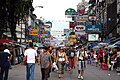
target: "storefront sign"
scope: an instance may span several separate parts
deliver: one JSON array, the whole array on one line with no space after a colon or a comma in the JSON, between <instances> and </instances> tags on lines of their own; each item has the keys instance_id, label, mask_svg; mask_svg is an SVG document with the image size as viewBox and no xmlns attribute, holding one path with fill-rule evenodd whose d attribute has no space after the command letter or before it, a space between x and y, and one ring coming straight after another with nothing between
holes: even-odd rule
<instances>
[{"instance_id":1,"label":"storefront sign","mask_svg":"<svg viewBox=\"0 0 120 80\"><path fill-rule=\"evenodd\" d=\"M102 32L102 26L100 25L87 25L86 27L86 31L89 32L98 32L98 33Z\"/></svg>"},{"instance_id":2,"label":"storefront sign","mask_svg":"<svg viewBox=\"0 0 120 80\"><path fill-rule=\"evenodd\" d=\"M88 15L84 15L80 16L77 16L76 18L76 22L88 21Z\"/></svg>"},{"instance_id":3,"label":"storefront sign","mask_svg":"<svg viewBox=\"0 0 120 80\"><path fill-rule=\"evenodd\" d=\"M29 35L34 36L38 36L38 30L34 29L35 30L29 30Z\"/></svg>"},{"instance_id":4,"label":"storefront sign","mask_svg":"<svg viewBox=\"0 0 120 80\"><path fill-rule=\"evenodd\" d=\"M96 19L96 16L89 16L89 20L94 21L96 21L97 17Z\"/></svg>"},{"instance_id":5,"label":"storefront sign","mask_svg":"<svg viewBox=\"0 0 120 80\"><path fill-rule=\"evenodd\" d=\"M85 30L85 26L83 25L77 25L79 26L75 26L75 31L84 31Z\"/></svg>"}]
</instances>

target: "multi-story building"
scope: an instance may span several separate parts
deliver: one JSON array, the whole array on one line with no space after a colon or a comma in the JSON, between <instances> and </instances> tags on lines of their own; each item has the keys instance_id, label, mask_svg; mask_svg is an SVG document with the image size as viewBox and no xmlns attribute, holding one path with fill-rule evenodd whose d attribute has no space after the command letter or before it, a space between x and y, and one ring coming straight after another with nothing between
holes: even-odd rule
<instances>
[{"instance_id":1,"label":"multi-story building","mask_svg":"<svg viewBox=\"0 0 120 80\"><path fill-rule=\"evenodd\" d=\"M116 37L117 37L117 23L118 25L117 18L117 1L119 0L90 0L90 1L92 4L93 2L92 7L95 7L96 13L95 11L97 19L96 23L99 24L101 24L103 29L102 32L103 38L109 37L107 38ZM90 9L92 10L95 8ZM118 3L119 5L119 2Z\"/></svg>"},{"instance_id":2,"label":"multi-story building","mask_svg":"<svg viewBox=\"0 0 120 80\"><path fill-rule=\"evenodd\" d=\"M117 29L118 37L120 37L120 0L117 0L117 20L118 24Z\"/></svg>"}]
</instances>

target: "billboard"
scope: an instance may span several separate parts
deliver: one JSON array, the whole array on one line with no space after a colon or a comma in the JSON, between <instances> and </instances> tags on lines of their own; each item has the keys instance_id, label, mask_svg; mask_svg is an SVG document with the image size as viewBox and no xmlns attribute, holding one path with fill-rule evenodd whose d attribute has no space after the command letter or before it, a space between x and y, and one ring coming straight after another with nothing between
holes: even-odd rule
<instances>
[{"instance_id":1,"label":"billboard","mask_svg":"<svg viewBox=\"0 0 120 80\"><path fill-rule=\"evenodd\" d=\"M102 31L102 25L86 25L86 31L92 33L96 32L101 33Z\"/></svg>"},{"instance_id":2,"label":"billboard","mask_svg":"<svg viewBox=\"0 0 120 80\"><path fill-rule=\"evenodd\" d=\"M29 30L29 35L34 36L38 36L38 30L36 29L32 30Z\"/></svg>"},{"instance_id":3,"label":"billboard","mask_svg":"<svg viewBox=\"0 0 120 80\"><path fill-rule=\"evenodd\" d=\"M99 41L99 34L88 34L88 41Z\"/></svg>"}]
</instances>

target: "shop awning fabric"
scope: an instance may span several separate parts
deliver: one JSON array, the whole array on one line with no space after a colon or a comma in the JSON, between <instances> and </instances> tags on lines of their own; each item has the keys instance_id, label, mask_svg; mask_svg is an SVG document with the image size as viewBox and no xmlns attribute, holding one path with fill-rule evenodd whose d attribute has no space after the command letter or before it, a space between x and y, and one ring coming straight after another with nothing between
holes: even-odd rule
<instances>
[{"instance_id":1,"label":"shop awning fabric","mask_svg":"<svg viewBox=\"0 0 120 80\"><path fill-rule=\"evenodd\" d=\"M0 39L0 43L6 43L13 42L13 40L12 40Z\"/></svg>"}]
</instances>

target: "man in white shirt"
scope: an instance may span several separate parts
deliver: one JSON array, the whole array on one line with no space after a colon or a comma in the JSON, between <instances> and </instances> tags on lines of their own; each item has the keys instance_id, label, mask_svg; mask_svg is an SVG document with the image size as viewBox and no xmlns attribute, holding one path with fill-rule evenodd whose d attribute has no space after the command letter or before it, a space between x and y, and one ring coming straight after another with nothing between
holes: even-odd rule
<instances>
[{"instance_id":1,"label":"man in white shirt","mask_svg":"<svg viewBox=\"0 0 120 80\"><path fill-rule=\"evenodd\" d=\"M24 57L24 63L26 60L26 68L27 69L26 72L27 70L26 74L27 72L26 76L26 80L34 80L34 74L35 62L37 58L37 51L33 49L33 43L31 41L29 44L29 48L25 50Z\"/></svg>"}]
</instances>

